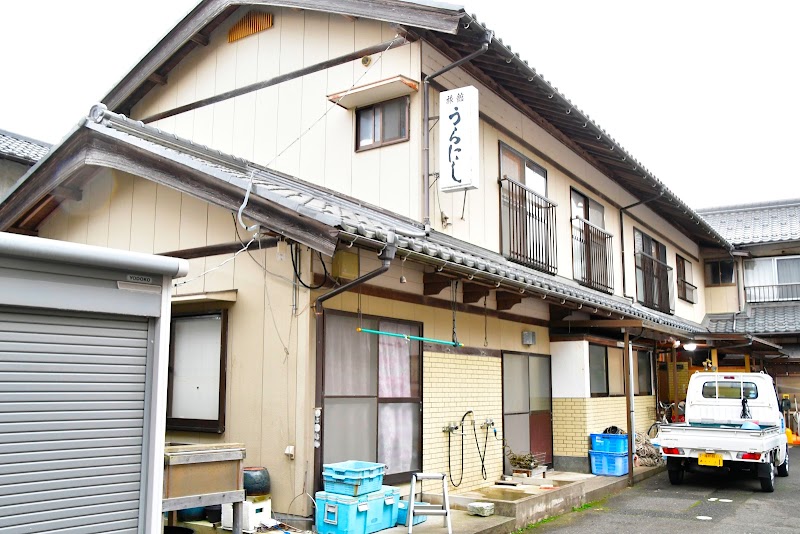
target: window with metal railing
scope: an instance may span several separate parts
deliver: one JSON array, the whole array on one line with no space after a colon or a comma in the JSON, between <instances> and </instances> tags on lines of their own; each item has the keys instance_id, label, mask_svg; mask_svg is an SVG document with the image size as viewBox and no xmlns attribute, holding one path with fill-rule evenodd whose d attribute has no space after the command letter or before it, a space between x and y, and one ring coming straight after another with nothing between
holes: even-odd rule
<instances>
[{"instance_id":1,"label":"window with metal railing","mask_svg":"<svg viewBox=\"0 0 800 534\"><path fill-rule=\"evenodd\" d=\"M769 302L792 301L800 300L800 256L789 256L751 259L744 262L745 297L747 302Z\"/></svg>"},{"instance_id":2,"label":"window with metal railing","mask_svg":"<svg viewBox=\"0 0 800 534\"><path fill-rule=\"evenodd\" d=\"M573 278L581 284L608 293L613 292L613 268L612 261L611 236L604 228L604 206L593 199L575 189L571 189L571 195L573 274Z\"/></svg>"},{"instance_id":3,"label":"window with metal railing","mask_svg":"<svg viewBox=\"0 0 800 534\"><path fill-rule=\"evenodd\" d=\"M674 294L672 290L674 280L673 269L666 264L666 247L651 237L635 228L634 230L635 258L637 297L638 302L647 307L666 313L674 313Z\"/></svg>"},{"instance_id":4,"label":"window with metal railing","mask_svg":"<svg viewBox=\"0 0 800 534\"><path fill-rule=\"evenodd\" d=\"M557 269L555 222L556 204L546 198L546 169L501 142L500 147L500 186L501 252L510 261L554 275Z\"/></svg>"},{"instance_id":5,"label":"window with metal railing","mask_svg":"<svg viewBox=\"0 0 800 534\"><path fill-rule=\"evenodd\" d=\"M580 217L572 217L573 278L583 285L604 292L613 293L612 235L599 227Z\"/></svg>"}]
</instances>

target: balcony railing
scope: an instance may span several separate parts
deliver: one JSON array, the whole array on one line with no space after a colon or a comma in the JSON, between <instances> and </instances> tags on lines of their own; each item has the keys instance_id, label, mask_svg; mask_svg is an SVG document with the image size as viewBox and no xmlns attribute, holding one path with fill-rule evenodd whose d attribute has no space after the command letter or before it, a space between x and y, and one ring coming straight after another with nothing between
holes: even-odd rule
<instances>
[{"instance_id":1,"label":"balcony railing","mask_svg":"<svg viewBox=\"0 0 800 534\"><path fill-rule=\"evenodd\" d=\"M555 213L556 204L541 196L517 181L507 178L499 180L501 187L501 224L502 252L510 261L555 275L557 267L556 258Z\"/></svg>"},{"instance_id":2,"label":"balcony railing","mask_svg":"<svg viewBox=\"0 0 800 534\"><path fill-rule=\"evenodd\" d=\"M647 307L666 313L674 313L674 295L672 290L673 280L673 269L666 264L646 254L640 252L635 254L636 262L636 281L638 302Z\"/></svg>"},{"instance_id":3,"label":"balcony railing","mask_svg":"<svg viewBox=\"0 0 800 534\"><path fill-rule=\"evenodd\" d=\"M745 287L745 293L746 301L751 303L760 302L768 302L789 301L800 300L800 284L775 284L777 285L755 286L749 286Z\"/></svg>"},{"instance_id":4,"label":"balcony railing","mask_svg":"<svg viewBox=\"0 0 800 534\"><path fill-rule=\"evenodd\" d=\"M585 219L575 216L572 220L573 272L574 279L581 284L604 292L613 293L613 286L612 235Z\"/></svg>"},{"instance_id":5,"label":"balcony railing","mask_svg":"<svg viewBox=\"0 0 800 534\"><path fill-rule=\"evenodd\" d=\"M687 281L682 279L678 279L677 284L677 289L678 297L693 304L697 302L697 287Z\"/></svg>"}]
</instances>

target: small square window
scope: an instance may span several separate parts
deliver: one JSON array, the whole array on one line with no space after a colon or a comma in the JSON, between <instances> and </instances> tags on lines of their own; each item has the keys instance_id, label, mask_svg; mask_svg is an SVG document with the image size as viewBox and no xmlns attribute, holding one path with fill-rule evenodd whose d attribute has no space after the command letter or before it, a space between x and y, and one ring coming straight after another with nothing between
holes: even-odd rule
<instances>
[{"instance_id":1,"label":"small square window","mask_svg":"<svg viewBox=\"0 0 800 534\"><path fill-rule=\"evenodd\" d=\"M409 101L408 97L402 97L356 110L357 133L356 138L356 150L364 150L408 140L408 119Z\"/></svg>"},{"instance_id":2,"label":"small square window","mask_svg":"<svg viewBox=\"0 0 800 534\"><path fill-rule=\"evenodd\" d=\"M731 285L735 283L735 264L733 260L715 260L705 262L705 271L706 285L710 286Z\"/></svg>"}]
</instances>

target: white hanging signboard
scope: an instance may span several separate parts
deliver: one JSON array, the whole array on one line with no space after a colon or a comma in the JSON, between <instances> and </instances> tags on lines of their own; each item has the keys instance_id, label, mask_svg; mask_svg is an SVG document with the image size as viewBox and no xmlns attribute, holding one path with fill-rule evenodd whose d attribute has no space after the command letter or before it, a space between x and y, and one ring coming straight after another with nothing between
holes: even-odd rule
<instances>
[{"instance_id":1,"label":"white hanging signboard","mask_svg":"<svg viewBox=\"0 0 800 534\"><path fill-rule=\"evenodd\" d=\"M440 93L439 108L439 177L440 191L447 192L475 189L479 187L479 92L474 86L465 87Z\"/></svg>"}]
</instances>

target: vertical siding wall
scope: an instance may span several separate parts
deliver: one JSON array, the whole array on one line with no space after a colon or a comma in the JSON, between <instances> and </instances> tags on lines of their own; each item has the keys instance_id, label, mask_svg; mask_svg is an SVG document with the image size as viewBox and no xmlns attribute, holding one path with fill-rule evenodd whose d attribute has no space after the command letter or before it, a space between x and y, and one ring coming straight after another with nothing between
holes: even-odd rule
<instances>
[{"instance_id":1,"label":"vertical siding wall","mask_svg":"<svg viewBox=\"0 0 800 534\"><path fill-rule=\"evenodd\" d=\"M402 74L419 81L419 44L411 43L383 53L373 54L371 67L365 67L357 60L212 105L155 122L154 126L192 140L349 195L415 219L420 219L420 98L412 98L409 123L410 141L355 154L355 113L328 102L327 95ZM275 15L273 28L231 43L227 42L227 30L246 13L247 9L240 10L213 32L208 46L197 48L171 72L166 86L156 86L133 108L132 115L138 119L220 93L285 74L367 47L392 40L398 35L388 24L362 19L348 20L338 15L276 7L267 10Z\"/></svg>"},{"instance_id":2,"label":"vertical siding wall","mask_svg":"<svg viewBox=\"0 0 800 534\"><path fill-rule=\"evenodd\" d=\"M237 301L229 310L227 358L226 429L224 434L169 432L166 440L195 443L242 442L247 446L246 465L265 465L271 472L275 510L286 512L291 499L311 483L312 454L310 432L313 390L310 399L305 385L313 381L313 359L309 352L308 325L314 323L309 308L309 292L300 288L298 299L300 312L294 317L291 310L292 268L290 260L278 261L275 248L240 255L225 265L176 289L177 295L238 289ZM123 173L104 171L85 187L82 202L67 201L41 226L41 237L155 254L176 250L237 241L236 232L231 213L175 191ZM190 280L232 258L230 254L190 260L190 272L184 280ZM294 502L292 513L311 514L310 503ZM296 444L296 459L292 461L282 454L288 444ZM260 265L264 265L275 275L267 274Z\"/></svg>"}]
</instances>

